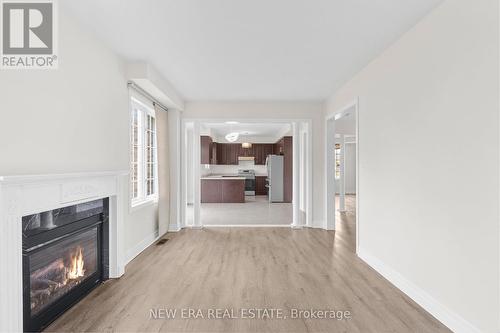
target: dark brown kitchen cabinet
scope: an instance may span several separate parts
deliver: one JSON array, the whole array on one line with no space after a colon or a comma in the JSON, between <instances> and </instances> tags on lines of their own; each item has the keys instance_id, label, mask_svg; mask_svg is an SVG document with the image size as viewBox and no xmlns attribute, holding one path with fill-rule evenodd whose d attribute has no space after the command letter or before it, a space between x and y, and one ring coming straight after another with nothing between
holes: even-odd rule
<instances>
[{"instance_id":1,"label":"dark brown kitchen cabinet","mask_svg":"<svg viewBox=\"0 0 500 333\"><path fill-rule=\"evenodd\" d=\"M201 136L200 139L200 143L201 155L200 160L201 158L201 164L209 164L211 163L211 159L212 139L208 136Z\"/></svg>"},{"instance_id":2,"label":"dark brown kitchen cabinet","mask_svg":"<svg viewBox=\"0 0 500 333\"><path fill-rule=\"evenodd\" d=\"M227 162L226 164L233 165L238 165L239 149L240 151L241 144L228 144L227 143L229 152Z\"/></svg>"},{"instance_id":3,"label":"dark brown kitchen cabinet","mask_svg":"<svg viewBox=\"0 0 500 333\"><path fill-rule=\"evenodd\" d=\"M240 156L240 150L241 144L221 143L216 143L216 149L215 147L216 155L216 160L217 158L216 164L223 165L238 165L238 156Z\"/></svg>"},{"instance_id":4,"label":"dark brown kitchen cabinet","mask_svg":"<svg viewBox=\"0 0 500 333\"><path fill-rule=\"evenodd\" d=\"M256 156L255 155L255 153L254 153L256 145L253 144L252 147L248 148L243 148L241 144L237 144L239 145L239 156L250 157Z\"/></svg>"},{"instance_id":5,"label":"dark brown kitchen cabinet","mask_svg":"<svg viewBox=\"0 0 500 333\"><path fill-rule=\"evenodd\" d=\"M255 194L258 195L267 195L268 191L266 185L266 180L267 176L256 176L255 189Z\"/></svg>"},{"instance_id":6,"label":"dark brown kitchen cabinet","mask_svg":"<svg viewBox=\"0 0 500 333\"><path fill-rule=\"evenodd\" d=\"M217 164L222 165L228 164L226 162L226 149L225 144L221 143L217 143L216 149L217 159Z\"/></svg>"},{"instance_id":7,"label":"dark brown kitchen cabinet","mask_svg":"<svg viewBox=\"0 0 500 333\"><path fill-rule=\"evenodd\" d=\"M264 148L264 145L262 144L256 144L252 147L254 148L253 154L254 153L255 160L254 160L256 165L261 165L263 164L262 160Z\"/></svg>"},{"instance_id":8,"label":"dark brown kitchen cabinet","mask_svg":"<svg viewBox=\"0 0 500 333\"><path fill-rule=\"evenodd\" d=\"M273 153L273 144L252 144L252 148L240 148L240 155L238 156L254 157L255 159L255 164L258 165L264 165L266 160L267 156Z\"/></svg>"},{"instance_id":9,"label":"dark brown kitchen cabinet","mask_svg":"<svg viewBox=\"0 0 500 333\"><path fill-rule=\"evenodd\" d=\"M245 179L221 179L215 178L213 179L201 179L201 203L245 203Z\"/></svg>"},{"instance_id":10,"label":"dark brown kitchen cabinet","mask_svg":"<svg viewBox=\"0 0 500 333\"><path fill-rule=\"evenodd\" d=\"M220 143L212 142L210 145L210 164L227 165L237 165L239 162L237 157L255 157L255 165L265 165L267 156L274 153L274 144L252 144L252 148L243 148L240 143ZM203 151L202 156L203 158Z\"/></svg>"},{"instance_id":11,"label":"dark brown kitchen cabinet","mask_svg":"<svg viewBox=\"0 0 500 333\"><path fill-rule=\"evenodd\" d=\"M293 136L287 136L282 139L282 154L284 157L284 170L283 175L284 179L284 202L292 202L293 198Z\"/></svg>"},{"instance_id":12,"label":"dark brown kitchen cabinet","mask_svg":"<svg viewBox=\"0 0 500 333\"><path fill-rule=\"evenodd\" d=\"M201 203L222 203L222 180L209 180L201 179Z\"/></svg>"},{"instance_id":13,"label":"dark brown kitchen cabinet","mask_svg":"<svg viewBox=\"0 0 500 333\"><path fill-rule=\"evenodd\" d=\"M258 163L256 160L256 164L261 165L265 165L268 154L269 155L273 154L273 144L263 144L261 147L261 151L259 152Z\"/></svg>"},{"instance_id":14,"label":"dark brown kitchen cabinet","mask_svg":"<svg viewBox=\"0 0 500 333\"><path fill-rule=\"evenodd\" d=\"M212 142L210 149L211 154L210 157L210 164L214 165L218 164L218 158L217 149L218 143L214 142Z\"/></svg>"},{"instance_id":15,"label":"dark brown kitchen cabinet","mask_svg":"<svg viewBox=\"0 0 500 333\"><path fill-rule=\"evenodd\" d=\"M222 180L222 203L245 203L245 179L242 180Z\"/></svg>"}]
</instances>

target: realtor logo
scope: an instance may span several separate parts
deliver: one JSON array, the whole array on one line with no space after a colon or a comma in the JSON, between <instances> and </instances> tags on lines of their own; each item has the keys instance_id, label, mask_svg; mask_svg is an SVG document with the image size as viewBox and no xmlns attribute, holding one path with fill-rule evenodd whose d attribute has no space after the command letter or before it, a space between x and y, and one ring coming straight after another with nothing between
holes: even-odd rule
<instances>
[{"instance_id":1,"label":"realtor logo","mask_svg":"<svg viewBox=\"0 0 500 333\"><path fill-rule=\"evenodd\" d=\"M10 0L0 0L1 6L2 27L1 68L6 69L13 68L18 69L41 68L57 68L56 42L55 35L56 29L55 2L50 0L42 1L23 2Z\"/></svg>"}]
</instances>

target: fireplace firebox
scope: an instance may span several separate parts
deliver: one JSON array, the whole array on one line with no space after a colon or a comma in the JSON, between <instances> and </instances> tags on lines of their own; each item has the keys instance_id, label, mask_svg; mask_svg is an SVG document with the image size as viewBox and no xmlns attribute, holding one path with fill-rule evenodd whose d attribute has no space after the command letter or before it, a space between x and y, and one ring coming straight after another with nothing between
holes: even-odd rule
<instances>
[{"instance_id":1,"label":"fireplace firebox","mask_svg":"<svg viewBox=\"0 0 500 333\"><path fill-rule=\"evenodd\" d=\"M108 240L108 199L102 199L22 217L23 238L23 279L24 331L31 332L40 331L82 298L100 283L108 278L109 270L108 253L109 249Z\"/></svg>"}]
</instances>

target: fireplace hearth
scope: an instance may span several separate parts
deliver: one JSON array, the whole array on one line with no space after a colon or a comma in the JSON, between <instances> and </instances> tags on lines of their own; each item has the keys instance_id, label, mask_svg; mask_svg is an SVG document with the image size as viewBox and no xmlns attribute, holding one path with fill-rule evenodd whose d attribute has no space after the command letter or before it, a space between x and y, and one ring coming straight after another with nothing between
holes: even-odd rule
<instances>
[{"instance_id":1,"label":"fireplace hearth","mask_svg":"<svg viewBox=\"0 0 500 333\"><path fill-rule=\"evenodd\" d=\"M108 258L108 199L101 199L85 203L22 217L23 243L23 285L24 331L40 331L82 298L96 286L108 278L109 271Z\"/></svg>"}]
</instances>

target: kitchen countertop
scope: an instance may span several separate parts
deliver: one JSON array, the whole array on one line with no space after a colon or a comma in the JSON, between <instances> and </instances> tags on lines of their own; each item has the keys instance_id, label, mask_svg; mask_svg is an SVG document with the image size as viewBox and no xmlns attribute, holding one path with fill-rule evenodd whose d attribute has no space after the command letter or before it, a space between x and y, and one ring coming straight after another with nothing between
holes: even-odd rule
<instances>
[{"instance_id":1,"label":"kitchen countertop","mask_svg":"<svg viewBox=\"0 0 500 333\"><path fill-rule=\"evenodd\" d=\"M228 175L211 175L209 176L202 177L199 179L204 180L245 180L246 178L242 176L240 176L234 175L236 176Z\"/></svg>"}]
</instances>

